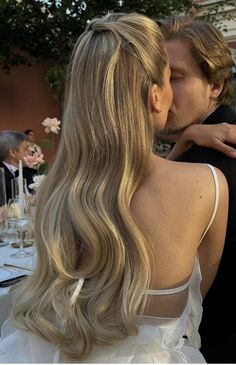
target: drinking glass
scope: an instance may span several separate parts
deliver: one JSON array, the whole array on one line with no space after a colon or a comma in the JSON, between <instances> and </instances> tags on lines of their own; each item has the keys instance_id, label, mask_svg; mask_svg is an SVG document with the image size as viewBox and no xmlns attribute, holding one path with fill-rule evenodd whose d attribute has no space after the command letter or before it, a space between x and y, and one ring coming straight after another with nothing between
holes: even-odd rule
<instances>
[{"instance_id":1,"label":"drinking glass","mask_svg":"<svg viewBox=\"0 0 236 365\"><path fill-rule=\"evenodd\" d=\"M16 220L16 230L18 234L19 240L20 238L19 245L19 249L16 253L11 255L11 257L21 258L28 257L33 255L33 253L25 250L24 247L24 242L28 228L31 222L31 220L30 216L23 216L25 217L21 217Z\"/></svg>"},{"instance_id":2,"label":"drinking glass","mask_svg":"<svg viewBox=\"0 0 236 365\"><path fill-rule=\"evenodd\" d=\"M18 235L19 241L19 250L15 253L11 255L11 257L20 258L28 257L33 255L33 253L29 252L24 249L24 243L26 236L27 231L29 226L30 226L32 220L30 214L29 208L26 197L24 196L23 202L21 201L20 203L19 198L11 199L9 200L8 207L8 218L7 218L9 226L14 227ZM21 204L23 204L23 209L21 208Z\"/></svg>"},{"instance_id":3,"label":"drinking glass","mask_svg":"<svg viewBox=\"0 0 236 365\"><path fill-rule=\"evenodd\" d=\"M13 178L12 177L11 182L12 198L15 199L13 198L18 198L19 196L19 177L15 177L17 178ZM26 194L28 193L26 180L24 177L23 179L23 191L24 195L28 195Z\"/></svg>"},{"instance_id":4,"label":"drinking glass","mask_svg":"<svg viewBox=\"0 0 236 365\"><path fill-rule=\"evenodd\" d=\"M6 228L7 209L6 200L6 192L5 177L5 173L4 168L0 168L0 243L2 239L1 238Z\"/></svg>"}]
</instances>

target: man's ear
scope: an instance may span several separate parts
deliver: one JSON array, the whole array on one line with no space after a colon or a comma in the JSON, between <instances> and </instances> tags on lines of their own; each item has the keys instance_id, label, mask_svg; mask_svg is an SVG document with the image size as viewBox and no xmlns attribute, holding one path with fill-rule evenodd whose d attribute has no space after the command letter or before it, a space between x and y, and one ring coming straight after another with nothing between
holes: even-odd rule
<instances>
[{"instance_id":1,"label":"man's ear","mask_svg":"<svg viewBox=\"0 0 236 365\"><path fill-rule=\"evenodd\" d=\"M162 111L161 104L161 100L160 89L157 84L153 84L150 91L150 97L151 111L154 112L160 113Z\"/></svg>"},{"instance_id":2,"label":"man's ear","mask_svg":"<svg viewBox=\"0 0 236 365\"><path fill-rule=\"evenodd\" d=\"M14 158L15 158L17 151L14 149L9 149L9 157Z\"/></svg>"},{"instance_id":3,"label":"man's ear","mask_svg":"<svg viewBox=\"0 0 236 365\"><path fill-rule=\"evenodd\" d=\"M210 97L214 99L218 98L218 97L222 91L224 84L224 80L220 80L220 81L215 82L212 84L211 85Z\"/></svg>"}]
</instances>

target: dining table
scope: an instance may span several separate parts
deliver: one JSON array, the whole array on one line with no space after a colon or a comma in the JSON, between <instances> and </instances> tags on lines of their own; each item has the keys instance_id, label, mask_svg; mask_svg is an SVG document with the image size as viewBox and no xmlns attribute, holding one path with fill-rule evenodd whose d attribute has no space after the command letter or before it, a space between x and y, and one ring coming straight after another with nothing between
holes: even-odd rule
<instances>
[{"instance_id":1,"label":"dining table","mask_svg":"<svg viewBox=\"0 0 236 365\"><path fill-rule=\"evenodd\" d=\"M18 281L22 280L33 272L36 264L35 246L33 240L31 246L24 249L31 253L31 256L25 257L11 257L19 248L16 247L17 239L12 234L11 230L6 230L2 236L1 234L0 245L0 327L8 317L11 307L11 289L14 284Z\"/></svg>"}]
</instances>

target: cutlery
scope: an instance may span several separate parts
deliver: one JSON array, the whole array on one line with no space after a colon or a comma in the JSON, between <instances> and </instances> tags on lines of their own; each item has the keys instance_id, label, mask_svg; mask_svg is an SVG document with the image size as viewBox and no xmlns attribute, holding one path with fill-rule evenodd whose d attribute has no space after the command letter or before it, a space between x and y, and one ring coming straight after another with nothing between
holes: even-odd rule
<instances>
[{"instance_id":1,"label":"cutlery","mask_svg":"<svg viewBox=\"0 0 236 365\"><path fill-rule=\"evenodd\" d=\"M15 268L23 270L34 271L34 268L30 267L25 267L18 265L11 264L7 263L3 263L2 266L2 267Z\"/></svg>"}]
</instances>

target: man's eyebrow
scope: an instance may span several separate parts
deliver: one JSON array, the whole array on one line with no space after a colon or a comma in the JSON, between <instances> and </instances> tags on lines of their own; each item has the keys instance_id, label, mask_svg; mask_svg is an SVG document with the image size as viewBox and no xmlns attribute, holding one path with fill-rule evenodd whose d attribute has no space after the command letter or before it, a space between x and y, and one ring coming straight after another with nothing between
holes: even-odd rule
<instances>
[{"instance_id":1,"label":"man's eyebrow","mask_svg":"<svg viewBox=\"0 0 236 365\"><path fill-rule=\"evenodd\" d=\"M174 73L185 74L186 71L187 70L181 67L171 67L170 65L170 70L172 75Z\"/></svg>"},{"instance_id":2,"label":"man's eyebrow","mask_svg":"<svg viewBox=\"0 0 236 365\"><path fill-rule=\"evenodd\" d=\"M183 67L173 66L170 65L170 70L172 71L183 72L184 70L184 68Z\"/></svg>"}]
</instances>

